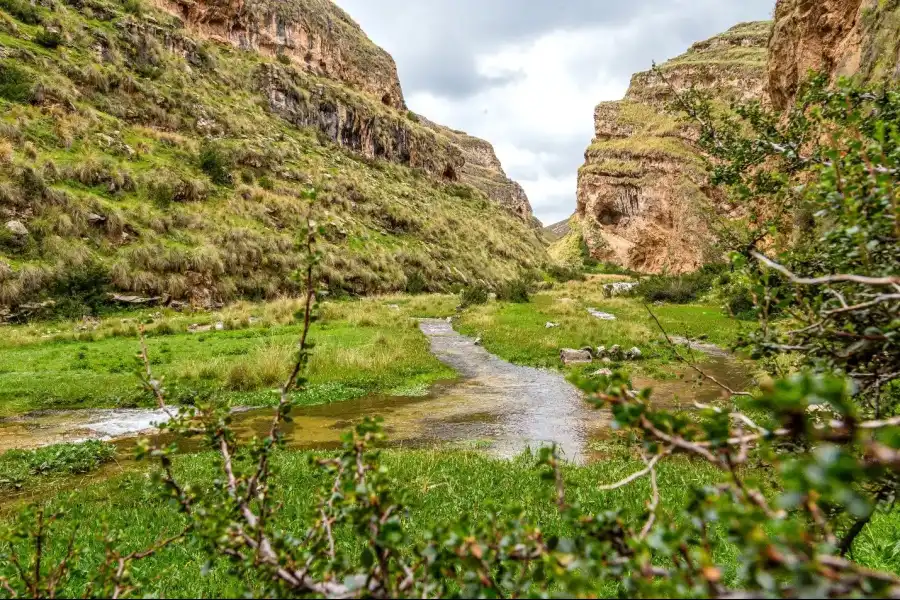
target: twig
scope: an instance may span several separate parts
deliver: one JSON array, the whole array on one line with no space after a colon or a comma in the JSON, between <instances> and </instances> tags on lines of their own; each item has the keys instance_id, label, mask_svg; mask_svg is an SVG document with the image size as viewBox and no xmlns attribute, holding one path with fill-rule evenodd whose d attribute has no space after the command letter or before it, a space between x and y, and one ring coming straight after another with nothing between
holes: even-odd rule
<instances>
[{"instance_id":1,"label":"twig","mask_svg":"<svg viewBox=\"0 0 900 600\"><path fill-rule=\"evenodd\" d=\"M777 271L786 277L792 282L799 285L808 285L812 286L843 282L874 286L885 286L900 285L900 277L894 276L890 276L877 278L850 274L838 274L825 276L814 278L805 278L797 276L785 267L779 264L760 253L753 251L752 256L767 266Z\"/></svg>"},{"instance_id":2,"label":"twig","mask_svg":"<svg viewBox=\"0 0 900 600\"><path fill-rule=\"evenodd\" d=\"M744 396L749 397L753 395L748 392L734 390L713 376L707 373L697 366L694 361L686 359L678 350L677 346L668 334L658 318L646 303L644 306L659 328L664 336L667 342L672 348L678 360L687 365L702 376L733 396Z\"/></svg>"},{"instance_id":3,"label":"twig","mask_svg":"<svg viewBox=\"0 0 900 600\"><path fill-rule=\"evenodd\" d=\"M672 448L667 448L648 461L646 461L646 468L633 474L618 482L613 484L599 486L597 489L600 491L612 491L623 487L645 476L654 472L654 467L663 457L667 456L672 452Z\"/></svg>"},{"instance_id":4,"label":"twig","mask_svg":"<svg viewBox=\"0 0 900 600\"><path fill-rule=\"evenodd\" d=\"M657 480L657 474L653 464L644 457L645 461L650 469L651 483L651 500L648 506L649 514L648 519L641 531L639 538L641 540L646 538L655 522L657 514L657 510L660 502L660 495Z\"/></svg>"}]
</instances>

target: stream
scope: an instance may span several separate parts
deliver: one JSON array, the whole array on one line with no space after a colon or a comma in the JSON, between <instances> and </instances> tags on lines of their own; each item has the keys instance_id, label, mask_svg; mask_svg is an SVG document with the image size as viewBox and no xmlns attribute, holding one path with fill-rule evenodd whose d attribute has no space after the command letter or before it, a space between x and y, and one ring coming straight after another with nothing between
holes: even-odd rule
<instances>
[{"instance_id":1,"label":"stream","mask_svg":"<svg viewBox=\"0 0 900 600\"><path fill-rule=\"evenodd\" d=\"M456 332L446 320L422 319L419 328L429 339L433 355L459 372L459 380L434 386L427 396L417 398L374 396L332 404L298 408L292 411L293 422L285 424L284 433L289 446L304 449L339 447L341 434L357 420L366 416L381 416L392 447L429 447L446 444L481 448L498 457L509 458L525 450L556 442L568 460L581 464L594 458L590 444L608 433L609 412L593 410L561 372L514 365L491 354L474 341ZM124 449L133 444L134 435L151 431L153 423L165 419L161 410L115 410L49 411L0 420L0 452L13 448L32 448L59 442L99 439L115 439ZM688 378L659 381L634 378L635 387L653 386L659 398L678 397L681 402L707 402L720 396L720 390L711 384L698 385ZM735 390L749 384L749 375L738 359L717 353L707 357L702 367ZM234 428L240 436L265 435L270 424L272 409L251 409L234 414ZM181 445L188 451L200 445L190 439Z\"/></svg>"}]
</instances>

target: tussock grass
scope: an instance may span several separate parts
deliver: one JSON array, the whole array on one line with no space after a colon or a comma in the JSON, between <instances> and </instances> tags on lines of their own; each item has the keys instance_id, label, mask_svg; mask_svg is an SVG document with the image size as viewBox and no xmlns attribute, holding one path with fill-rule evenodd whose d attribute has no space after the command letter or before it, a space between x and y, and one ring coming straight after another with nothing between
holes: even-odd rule
<instances>
[{"instance_id":1,"label":"tussock grass","mask_svg":"<svg viewBox=\"0 0 900 600\"><path fill-rule=\"evenodd\" d=\"M164 381L173 402L189 402L200 396L243 405L266 405L278 399L271 391L285 381L300 328L295 318L302 304L297 299L283 298L264 304L241 302L214 313L187 314L153 309L128 312L95 321L74 320L0 328L0 417L39 409L135 406L151 402L136 379L137 326L145 322L154 370ZM322 403L405 388L417 388L456 375L430 354L427 339L422 335L413 316L441 316L453 313L453 296L420 296L412 298L389 297L343 302L327 302L322 305L323 323L313 329L313 340L319 346L309 365L309 389L296 395L299 403ZM193 325L209 331L188 332Z\"/></svg>"}]
</instances>

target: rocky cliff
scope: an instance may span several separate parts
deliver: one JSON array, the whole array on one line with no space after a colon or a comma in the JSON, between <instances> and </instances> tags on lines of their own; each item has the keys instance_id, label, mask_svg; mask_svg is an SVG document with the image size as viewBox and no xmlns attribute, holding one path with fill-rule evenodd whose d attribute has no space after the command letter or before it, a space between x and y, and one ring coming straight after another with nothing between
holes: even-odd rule
<instances>
[{"instance_id":1,"label":"rocky cliff","mask_svg":"<svg viewBox=\"0 0 900 600\"><path fill-rule=\"evenodd\" d=\"M799 85L811 70L825 72L833 78L841 76L855 76L865 81L900 78L900 3L881 0L778 0L775 12L775 22L769 47L768 80L767 91L773 106L782 110L791 104Z\"/></svg>"},{"instance_id":2,"label":"rocky cliff","mask_svg":"<svg viewBox=\"0 0 900 600\"><path fill-rule=\"evenodd\" d=\"M323 278L335 293L369 293L408 289L449 289L454 283L481 281L492 286L546 261L543 245L529 218L531 209L520 189L506 178L489 144L424 121L406 109L393 61L329 0L41 0L0 3L0 313L51 300L77 308L112 293L207 305L240 297L263 298L296 291L290 275L303 261L295 238L307 212L299 192L312 183L320 190L317 212L327 221Z\"/></svg>"},{"instance_id":3,"label":"rocky cliff","mask_svg":"<svg viewBox=\"0 0 900 600\"><path fill-rule=\"evenodd\" d=\"M449 139L454 146L460 150L463 160L458 175L460 181L481 191L491 200L529 222L533 219L532 209L526 194L521 185L509 179L504 171L492 145L486 141L432 122L423 116L417 115L420 122L443 137Z\"/></svg>"},{"instance_id":4,"label":"rocky cliff","mask_svg":"<svg viewBox=\"0 0 900 600\"><path fill-rule=\"evenodd\" d=\"M279 59L280 65L290 65L310 74L326 78L329 82L298 81L297 72L274 65L260 77L260 86L266 91L271 108L295 125L318 128L337 143L371 158L380 158L412 166L449 181L460 181L481 191L490 199L530 222L532 210L525 192L519 184L508 179L490 143L432 122L425 117L407 112L394 61L388 53L371 42L359 26L330 0L154 0L157 6L176 16L193 34ZM371 104L373 99L389 110Z\"/></svg>"},{"instance_id":5,"label":"rocky cliff","mask_svg":"<svg viewBox=\"0 0 900 600\"><path fill-rule=\"evenodd\" d=\"M718 36L693 45L686 53L659 66L659 70L636 74L623 101L601 103L595 110L595 137L585 154L585 165L579 170L576 214L580 229L568 234L582 236L593 258L645 272L684 272L694 270L703 263L709 243L703 212L724 210L714 191L707 188L703 163L692 142L693 130L678 120L668 106L673 97L672 90L686 90L692 87L710 92L723 102L760 97L764 86L766 66L766 45L769 37L770 22L741 24Z\"/></svg>"},{"instance_id":6,"label":"rocky cliff","mask_svg":"<svg viewBox=\"0 0 900 600\"><path fill-rule=\"evenodd\" d=\"M356 22L330 0L153 0L157 6L178 17L192 33L272 57L280 56L310 73L341 81L352 88L367 94L388 106L405 110L405 104L394 61L388 53L371 42Z\"/></svg>"}]
</instances>

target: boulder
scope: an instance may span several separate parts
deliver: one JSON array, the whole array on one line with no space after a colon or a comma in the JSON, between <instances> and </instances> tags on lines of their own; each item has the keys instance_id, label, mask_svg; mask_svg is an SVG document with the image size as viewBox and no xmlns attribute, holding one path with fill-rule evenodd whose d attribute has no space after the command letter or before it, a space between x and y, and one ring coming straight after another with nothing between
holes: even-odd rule
<instances>
[{"instance_id":1,"label":"boulder","mask_svg":"<svg viewBox=\"0 0 900 600\"><path fill-rule=\"evenodd\" d=\"M583 350L567 349L562 349L560 352L560 359L565 366L577 364L588 364L594 361L591 353Z\"/></svg>"},{"instance_id":2,"label":"boulder","mask_svg":"<svg viewBox=\"0 0 900 600\"><path fill-rule=\"evenodd\" d=\"M614 282L602 286L603 293L607 297L614 297L626 294L629 292L639 284L636 282Z\"/></svg>"},{"instance_id":3,"label":"boulder","mask_svg":"<svg viewBox=\"0 0 900 600\"><path fill-rule=\"evenodd\" d=\"M636 347L629 349L625 354L625 358L628 360L638 360L642 358L642 353L640 349Z\"/></svg>"},{"instance_id":4,"label":"boulder","mask_svg":"<svg viewBox=\"0 0 900 600\"><path fill-rule=\"evenodd\" d=\"M586 347L581 348L581 351L590 354L593 359L594 355L594 349L588 346Z\"/></svg>"},{"instance_id":5,"label":"boulder","mask_svg":"<svg viewBox=\"0 0 900 600\"><path fill-rule=\"evenodd\" d=\"M592 308L587 308L588 312L595 318L602 320L612 321L617 319L614 315Z\"/></svg>"},{"instance_id":6,"label":"boulder","mask_svg":"<svg viewBox=\"0 0 900 600\"><path fill-rule=\"evenodd\" d=\"M607 353L608 352L606 347L604 346L598 346L595 352L595 357L601 359L606 357Z\"/></svg>"},{"instance_id":7,"label":"boulder","mask_svg":"<svg viewBox=\"0 0 900 600\"><path fill-rule=\"evenodd\" d=\"M599 376L610 377L613 375L613 371L607 368L603 368L598 370L593 373L594 376Z\"/></svg>"},{"instance_id":8,"label":"boulder","mask_svg":"<svg viewBox=\"0 0 900 600\"><path fill-rule=\"evenodd\" d=\"M617 345L613 345L608 351L608 357L613 360L621 360L623 356L621 346Z\"/></svg>"},{"instance_id":9,"label":"boulder","mask_svg":"<svg viewBox=\"0 0 900 600\"><path fill-rule=\"evenodd\" d=\"M547 322L545 326L547 329L555 328L559 327L559 324L557 323L551 322Z\"/></svg>"},{"instance_id":10,"label":"boulder","mask_svg":"<svg viewBox=\"0 0 900 600\"><path fill-rule=\"evenodd\" d=\"M17 238L24 238L29 235L29 231L21 221L15 220L9 220L5 225L7 231Z\"/></svg>"}]
</instances>

